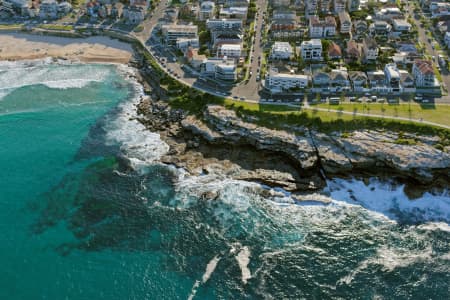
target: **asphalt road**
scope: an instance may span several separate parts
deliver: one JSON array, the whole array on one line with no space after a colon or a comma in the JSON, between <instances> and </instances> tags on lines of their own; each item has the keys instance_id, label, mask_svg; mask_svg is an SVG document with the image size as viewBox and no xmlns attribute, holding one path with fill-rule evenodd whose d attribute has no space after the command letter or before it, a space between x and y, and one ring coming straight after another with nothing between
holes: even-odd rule
<instances>
[{"instance_id":1,"label":"asphalt road","mask_svg":"<svg viewBox=\"0 0 450 300\"><path fill-rule=\"evenodd\" d=\"M421 25L420 20L415 19L413 9L414 11L414 6L407 4L408 12L418 29L418 38L419 42L425 46L427 52L436 58L432 63L438 66L438 58L439 52L435 50L432 44L434 42L439 43L433 38L429 38L426 33L426 29ZM450 88L450 75L448 71L442 71L441 74L444 86L448 89ZM450 96L443 96L434 100L437 102L446 103L450 103Z\"/></svg>"},{"instance_id":2,"label":"asphalt road","mask_svg":"<svg viewBox=\"0 0 450 300\"><path fill-rule=\"evenodd\" d=\"M250 53L252 60L250 64L250 68L252 72L246 84L240 85L233 89L232 94L239 97L244 97L247 99L260 99L258 92L260 88L260 81L256 80L259 73L260 66L258 56L262 59L263 51L261 42L262 34L262 25L264 21L264 14L267 10L267 0L259 0L256 4L258 8L258 14L255 20L255 35L253 38L253 42ZM265 24L266 26L269 24Z\"/></svg>"}]
</instances>

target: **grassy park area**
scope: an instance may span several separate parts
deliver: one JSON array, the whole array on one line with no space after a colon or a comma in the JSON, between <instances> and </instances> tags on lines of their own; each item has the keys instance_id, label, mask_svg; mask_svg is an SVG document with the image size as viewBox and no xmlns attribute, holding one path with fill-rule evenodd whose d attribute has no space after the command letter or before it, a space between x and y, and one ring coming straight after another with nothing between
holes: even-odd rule
<instances>
[{"instance_id":1,"label":"grassy park area","mask_svg":"<svg viewBox=\"0 0 450 300\"><path fill-rule=\"evenodd\" d=\"M413 102L396 104L380 103L346 103L337 105L321 104L314 105L314 107L325 109L342 111L354 113L362 113L385 116L383 118L393 118L398 117L410 119L414 121L422 119L422 120L450 126L450 105L440 104L420 104Z\"/></svg>"}]
</instances>

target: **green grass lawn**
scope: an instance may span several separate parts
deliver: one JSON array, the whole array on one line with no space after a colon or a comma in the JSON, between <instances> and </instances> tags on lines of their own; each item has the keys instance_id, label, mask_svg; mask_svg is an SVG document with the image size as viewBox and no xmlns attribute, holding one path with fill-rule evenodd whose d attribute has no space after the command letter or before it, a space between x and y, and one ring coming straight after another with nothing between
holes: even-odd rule
<instances>
[{"instance_id":1,"label":"green grass lawn","mask_svg":"<svg viewBox=\"0 0 450 300\"><path fill-rule=\"evenodd\" d=\"M0 30L18 30L22 29L23 25L19 24L10 24L8 25L0 25Z\"/></svg>"},{"instance_id":2,"label":"green grass lawn","mask_svg":"<svg viewBox=\"0 0 450 300\"><path fill-rule=\"evenodd\" d=\"M314 106L317 107L334 110L342 110L347 112L368 113L368 114L383 115L387 118L392 117L402 117L414 120L422 119L428 121L450 126L450 105L428 104L419 104L415 103L407 104L369 103L346 103L344 104L335 105L323 104L318 104Z\"/></svg>"},{"instance_id":3,"label":"green grass lawn","mask_svg":"<svg viewBox=\"0 0 450 300\"><path fill-rule=\"evenodd\" d=\"M39 25L39 27L44 29L51 30L65 31L69 31L73 30L73 26L71 25L52 24L41 24L43 25Z\"/></svg>"}]
</instances>

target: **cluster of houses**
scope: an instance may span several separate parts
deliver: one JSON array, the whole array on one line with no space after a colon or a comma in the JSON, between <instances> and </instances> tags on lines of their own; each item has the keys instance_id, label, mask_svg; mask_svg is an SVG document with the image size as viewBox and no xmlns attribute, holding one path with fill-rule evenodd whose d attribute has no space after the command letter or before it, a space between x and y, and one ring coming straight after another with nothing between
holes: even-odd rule
<instances>
[{"instance_id":1,"label":"cluster of houses","mask_svg":"<svg viewBox=\"0 0 450 300\"><path fill-rule=\"evenodd\" d=\"M384 70L366 71L349 71L344 67L326 72L319 69L310 75L289 73L281 73L275 68L271 68L266 77L266 85L273 93L288 92L309 88L311 92L319 92L323 93L332 92L346 92L350 91L358 93L370 92L379 93L390 93L394 94L405 93L412 93L418 90L435 87L438 86L431 62L427 60L416 59L413 64L412 73L398 67L395 63L386 64Z\"/></svg>"},{"instance_id":2,"label":"cluster of houses","mask_svg":"<svg viewBox=\"0 0 450 300\"><path fill-rule=\"evenodd\" d=\"M165 13L165 22L161 26L162 35L165 43L175 47L181 51L191 66L201 72L202 76L207 76L218 80L233 81L237 80L238 76L238 67L243 65L246 55L243 44L244 42L244 36L249 6L249 1L243 0L224 0L219 2L205 1L198 3L198 5L186 4L180 8L168 8ZM193 25L192 18L203 22L205 29L210 37L207 46L209 54L208 58L200 49L203 45L200 44L198 25ZM183 20L188 16L188 21Z\"/></svg>"},{"instance_id":3,"label":"cluster of houses","mask_svg":"<svg viewBox=\"0 0 450 300\"><path fill-rule=\"evenodd\" d=\"M70 3L65 1L59 2L55 0L0 0L0 16L9 17L17 16L34 18L37 17L43 19L56 19L62 17L66 15L72 11L72 7Z\"/></svg>"},{"instance_id":4,"label":"cluster of houses","mask_svg":"<svg viewBox=\"0 0 450 300\"><path fill-rule=\"evenodd\" d=\"M141 23L144 19L146 15L150 5L150 0L130 0L128 5L118 7L116 3L109 0L91 0L86 2L86 14L90 17L91 21L95 21L98 19L103 19L108 18L117 19L122 18L126 24L135 25Z\"/></svg>"}]
</instances>

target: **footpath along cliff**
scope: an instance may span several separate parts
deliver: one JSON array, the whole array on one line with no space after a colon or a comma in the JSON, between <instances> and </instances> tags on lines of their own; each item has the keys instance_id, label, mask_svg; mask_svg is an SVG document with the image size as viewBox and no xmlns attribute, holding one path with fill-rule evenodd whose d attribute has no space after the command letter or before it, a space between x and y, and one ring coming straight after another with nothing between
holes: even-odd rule
<instances>
[{"instance_id":1,"label":"footpath along cliff","mask_svg":"<svg viewBox=\"0 0 450 300\"><path fill-rule=\"evenodd\" d=\"M149 130L160 133L162 138L170 147L169 153L162 158L162 162L176 165L185 169L192 174L201 174L219 172L235 179L256 181L272 186L278 186L293 192L312 190L318 190L324 187L326 178L341 177L354 177L367 178L372 177L393 178L405 184L411 198L417 195L417 191L429 190L434 187L448 188L450 180L450 154L435 147L439 141L439 137L400 134L393 132L364 130L343 134L337 132L328 134L315 131L308 128L296 129L295 134L287 131L270 129L256 125L237 116L235 112L218 105L210 105L205 108L202 118L187 115L181 110L171 109L166 103L143 99L139 105L140 120ZM414 140L414 145L409 145L398 142L405 139Z\"/></svg>"}]
</instances>

